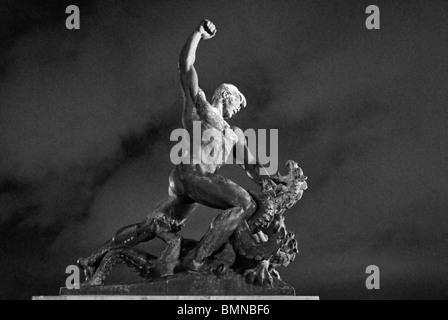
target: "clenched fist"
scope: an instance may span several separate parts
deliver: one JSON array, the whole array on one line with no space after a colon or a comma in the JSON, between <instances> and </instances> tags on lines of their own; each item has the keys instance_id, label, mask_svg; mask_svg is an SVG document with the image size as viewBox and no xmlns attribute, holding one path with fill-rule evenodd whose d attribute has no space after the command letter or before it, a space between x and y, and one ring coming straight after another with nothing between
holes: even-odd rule
<instances>
[{"instance_id":1,"label":"clenched fist","mask_svg":"<svg viewBox=\"0 0 448 320\"><path fill-rule=\"evenodd\" d=\"M197 29L200 34L201 34L201 38L204 40L208 40L212 38L216 35L217 31L216 26L210 21L206 19L205 20L201 22L201 23Z\"/></svg>"}]
</instances>

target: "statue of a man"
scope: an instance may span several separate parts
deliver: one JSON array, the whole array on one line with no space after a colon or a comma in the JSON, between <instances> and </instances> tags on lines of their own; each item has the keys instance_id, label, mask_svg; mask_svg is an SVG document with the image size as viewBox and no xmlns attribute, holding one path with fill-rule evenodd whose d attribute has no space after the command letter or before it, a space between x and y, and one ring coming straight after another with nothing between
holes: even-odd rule
<instances>
[{"instance_id":1,"label":"statue of a man","mask_svg":"<svg viewBox=\"0 0 448 320\"><path fill-rule=\"evenodd\" d=\"M226 121L239 112L242 107L246 107L246 99L234 85L222 84L215 92L210 102L207 101L204 92L200 89L198 77L195 67L196 51L201 40L210 40L216 35L217 29L211 21L205 20L191 34L181 52L179 62L180 77L184 98L184 103L182 119L184 128L193 136L193 123L200 120L202 132L209 129L220 131L222 141L214 151L220 153L220 157L204 158L204 148L211 142L203 137L201 147L188 153L189 164L180 164L175 166L169 178L168 198L157 205L144 222L121 229L113 239L89 257L78 261L79 265L85 269L87 278L91 277L103 256L112 249L123 246L134 246L141 242L148 241L156 237L161 239L168 245L158 259L158 274L162 276L171 275L178 266L182 239L177 233L190 214L198 204L224 211L214 219L211 226L189 258L184 261L183 269L200 271L206 260L225 243L236 229L256 211L256 205L248 192L237 184L226 178L217 174L218 170L225 164L225 159L233 153L234 157L244 162L243 167L251 179L260 185L266 180L273 183L266 171L251 154L247 146L245 137L241 129L229 125Z\"/></svg>"}]
</instances>

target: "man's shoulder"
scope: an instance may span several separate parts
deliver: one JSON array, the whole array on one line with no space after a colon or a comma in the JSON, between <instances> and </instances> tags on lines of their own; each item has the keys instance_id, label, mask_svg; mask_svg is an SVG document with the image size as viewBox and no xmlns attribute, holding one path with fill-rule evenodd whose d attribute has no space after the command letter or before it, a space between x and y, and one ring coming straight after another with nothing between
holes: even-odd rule
<instances>
[{"instance_id":1,"label":"man's shoulder","mask_svg":"<svg viewBox=\"0 0 448 320\"><path fill-rule=\"evenodd\" d=\"M240 128L237 126L231 126L231 128L235 133L240 134L240 133L244 135L244 131Z\"/></svg>"}]
</instances>

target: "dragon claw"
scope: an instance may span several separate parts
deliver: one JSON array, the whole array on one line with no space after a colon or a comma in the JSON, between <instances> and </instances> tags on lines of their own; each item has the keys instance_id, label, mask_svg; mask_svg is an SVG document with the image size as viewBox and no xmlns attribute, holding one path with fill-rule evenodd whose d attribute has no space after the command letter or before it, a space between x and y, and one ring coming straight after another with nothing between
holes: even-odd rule
<instances>
[{"instance_id":1,"label":"dragon claw","mask_svg":"<svg viewBox=\"0 0 448 320\"><path fill-rule=\"evenodd\" d=\"M261 262L260 263L256 268L248 270L244 273L244 277L249 284L257 285L264 285L269 287L273 287L274 285L274 279L270 273L269 270L269 262L265 260Z\"/></svg>"}]
</instances>

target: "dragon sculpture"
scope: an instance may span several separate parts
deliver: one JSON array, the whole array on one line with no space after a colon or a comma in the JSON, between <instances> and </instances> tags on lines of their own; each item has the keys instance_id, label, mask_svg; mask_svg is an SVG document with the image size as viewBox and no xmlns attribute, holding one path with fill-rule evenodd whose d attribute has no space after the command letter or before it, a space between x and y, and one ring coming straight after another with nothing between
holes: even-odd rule
<instances>
[{"instance_id":1,"label":"dragon sculpture","mask_svg":"<svg viewBox=\"0 0 448 320\"><path fill-rule=\"evenodd\" d=\"M230 270L239 273L250 283L257 285L265 285L272 286L275 278L282 280L276 268L280 266L287 266L294 261L298 251L298 247L294 233L287 230L285 223L285 212L293 207L302 197L303 191L307 189L306 177L296 162L290 161L286 164L289 168L288 174L284 176L277 174L273 179L277 185L275 189L271 184L265 183L261 192L257 194L252 192L251 194L257 204L257 211L237 229L227 243L208 260L208 270L217 274L221 274ZM94 274L83 286L99 286L103 284L116 264L127 264L144 279L150 279L156 277L157 257L129 246L124 246L111 250L104 256ZM182 265L182 260L197 245L198 241L183 239L180 258L176 272L183 272Z\"/></svg>"}]
</instances>

